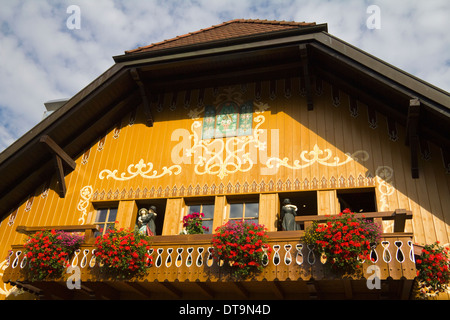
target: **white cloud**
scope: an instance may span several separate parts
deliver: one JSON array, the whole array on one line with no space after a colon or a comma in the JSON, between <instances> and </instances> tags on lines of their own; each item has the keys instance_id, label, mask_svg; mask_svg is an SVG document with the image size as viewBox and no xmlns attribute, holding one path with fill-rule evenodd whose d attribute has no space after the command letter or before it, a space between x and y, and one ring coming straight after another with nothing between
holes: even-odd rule
<instances>
[{"instance_id":1,"label":"white cloud","mask_svg":"<svg viewBox=\"0 0 450 320\"><path fill-rule=\"evenodd\" d=\"M338 1L314 0L180 0L173 1L147 0L95 0L39 0L3 0L0 12L0 152L41 120L45 101L73 96L114 63L112 57L130 49L156 42L238 18L265 19L327 23L329 33L445 90L450 91L450 35L445 28L450 11L450 2L446 0L422 1L398 1L381 0L375 1L346 0ZM372 4L379 6L381 13L381 29L372 30L366 29L367 7ZM70 15L66 11L67 7L74 4L81 8L81 30L68 30L65 22Z\"/></svg>"}]
</instances>

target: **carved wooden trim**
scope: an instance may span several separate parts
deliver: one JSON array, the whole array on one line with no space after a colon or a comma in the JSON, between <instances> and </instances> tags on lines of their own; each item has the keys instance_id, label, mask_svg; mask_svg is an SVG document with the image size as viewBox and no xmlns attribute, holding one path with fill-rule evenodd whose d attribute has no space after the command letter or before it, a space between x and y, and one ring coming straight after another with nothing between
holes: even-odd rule
<instances>
[{"instance_id":1,"label":"carved wooden trim","mask_svg":"<svg viewBox=\"0 0 450 320\"><path fill-rule=\"evenodd\" d=\"M150 98L148 92L145 87L144 83L143 83L139 74L139 73L136 68L132 68L131 70L130 68L130 73L133 79L136 83L139 88L140 93L142 100L144 109L144 113L146 117L146 120L147 126L152 127L154 121L152 113L150 107Z\"/></svg>"}]
</instances>

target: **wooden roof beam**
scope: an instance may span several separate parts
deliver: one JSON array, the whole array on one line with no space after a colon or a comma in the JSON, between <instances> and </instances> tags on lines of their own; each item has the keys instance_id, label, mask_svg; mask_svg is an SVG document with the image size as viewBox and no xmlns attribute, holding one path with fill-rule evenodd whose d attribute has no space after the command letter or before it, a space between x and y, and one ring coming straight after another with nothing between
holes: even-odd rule
<instances>
[{"instance_id":1,"label":"wooden roof beam","mask_svg":"<svg viewBox=\"0 0 450 320\"><path fill-rule=\"evenodd\" d=\"M139 88L144 108L144 113L146 117L146 122L148 127L153 127L153 123L154 121L152 113L150 107L150 96L141 78L137 69L135 68L130 68L130 73L133 79Z\"/></svg>"},{"instance_id":2,"label":"wooden roof beam","mask_svg":"<svg viewBox=\"0 0 450 320\"><path fill-rule=\"evenodd\" d=\"M56 155L62 159L60 160L64 162L64 165L68 166L71 170L75 170L76 166L76 164L74 160L52 139L47 135L42 135L39 141L45 145L51 153Z\"/></svg>"},{"instance_id":3,"label":"wooden roof beam","mask_svg":"<svg viewBox=\"0 0 450 320\"><path fill-rule=\"evenodd\" d=\"M53 154L54 164L59 188L58 192L60 197L64 198L67 190L65 182L65 173L64 166L68 167L72 172L76 168L76 164L74 160L53 140L47 135L43 135L39 140L39 142L45 145L49 151L49 152Z\"/></svg>"},{"instance_id":4,"label":"wooden roof beam","mask_svg":"<svg viewBox=\"0 0 450 320\"><path fill-rule=\"evenodd\" d=\"M309 111L313 110L313 101L312 97L311 84L309 71L308 52L308 48L306 44L300 44L299 46L301 61L303 72L303 77L305 85L307 102L307 106Z\"/></svg>"}]
</instances>

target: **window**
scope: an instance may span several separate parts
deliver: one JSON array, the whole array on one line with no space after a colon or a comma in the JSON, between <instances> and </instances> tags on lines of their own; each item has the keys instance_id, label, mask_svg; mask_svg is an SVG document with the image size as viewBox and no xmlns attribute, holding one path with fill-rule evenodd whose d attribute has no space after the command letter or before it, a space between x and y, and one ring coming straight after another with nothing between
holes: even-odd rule
<instances>
[{"instance_id":1,"label":"window","mask_svg":"<svg viewBox=\"0 0 450 320\"><path fill-rule=\"evenodd\" d=\"M251 101L246 102L239 106L237 103L231 101L227 101L220 104L218 108L210 105L205 107L205 112L203 122L202 135L202 139L206 139L228 137L237 136L252 135L253 107L253 102Z\"/></svg>"},{"instance_id":2,"label":"window","mask_svg":"<svg viewBox=\"0 0 450 320\"><path fill-rule=\"evenodd\" d=\"M208 227L209 230L204 233L211 234L213 230L214 206L214 204L195 204L197 205L193 205L189 206L189 209L188 214L195 213L195 212L202 213L204 214L203 221L203 226Z\"/></svg>"},{"instance_id":3,"label":"window","mask_svg":"<svg viewBox=\"0 0 450 320\"><path fill-rule=\"evenodd\" d=\"M258 223L259 217L259 202L237 202L235 203L229 203L229 220L244 220L248 222Z\"/></svg>"},{"instance_id":4,"label":"window","mask_svg":"<svg viewBox=\"0 0 450 320\"><path fill-rule=\"evenodd\" d=\"M117 215L117 212L118 208L116 207L112 207L110 208L103 208L97 209L97 212L94 224L98 225L100 230L95 233L95 237L99 235L104 234L109 230L114 228Z\"/></svg>"},{"instance_id":5,"label":"window","mask_svg":"<svg viewBox=\"0 0 450 320\"><path fill-rule=\"evenodd\" d=\"M144 208L148 209L153 206L157 209L155 211L157 215L154 221L155 225L155 235L162 235L164 223L166 207L167 205L167 199L153 199L149 200L140 200L136 202L138 207L138 210ZM138 228L138 222L139 214L137 214L135 225L136 223L135 228Z\"/></svg>"},{"instance_id":6,"label":"window","mask_svg":"<svg viewBox=\"0 0 450 320\"><path fill-rule=\"evenodd\" d=\"M283 201L286 199L289 199L291 203L297 207L296 215L300 216L305 215L318 215L317 196L317 191L301 191L299 192L287 192L279 194L280 204L280 210L283 205Z\"/></svg>"},{"instance_id":7,"label":"window","mask_svg":"<svg viewBox=\"0 0 450 320\"><path fill-rule=\"evenodd\" d=\"M340 205L341 212L342 211L347 208L356 213L363 212L376 212L376 199L375 192L374 188L359 188L357 189L337 190L337 195Z\"/></svg>"}]
</instances>

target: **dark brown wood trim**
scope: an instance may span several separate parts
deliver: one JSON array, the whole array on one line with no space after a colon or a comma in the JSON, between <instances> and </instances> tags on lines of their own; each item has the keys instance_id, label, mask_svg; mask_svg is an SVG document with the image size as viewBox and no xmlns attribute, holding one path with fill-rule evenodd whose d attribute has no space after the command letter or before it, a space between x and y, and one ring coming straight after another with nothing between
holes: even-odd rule
<instances>
[{"instance_id":1,"label":"dark brown wood trim","mask_svg":"<svg viewBox=\"0 0 450 320\"><path fill-rule=\"evenodd\" d=\"M45 145L47 147L49 151L59 157L64 163L66 165L72 170L75 170L76 166L76 164L74 160L52 139L47 135L42 135L39 141Z\"/></svg>"},{"instance_id":2,"label":"dark brown wood trim","mask_svg":"<svg viewBox=\"0 0 450 320\"><path fill-rule=\"evenodd\" d=\"M65 182L65 178L63 165L61 157L55 154L54 159L56 174L58 185L59 186L58 193L60 197L60 198L64 198L66 194L67 190L67 188Z\"/></svg>"},{"instance_id":3,"label":"dark brown wood trim","mask_svg":"<svg viewBox=\"0 0 450 320\"><path fill-rule=\"evenodd\" d=\"M299 46L301 61L303 72L303 76L305 85L307 102L307 106L309 111L313 110L313 103L311 85L311 81L309 71L308 52L308 48L306 44L300 44Z\"/></svg>"},{"instance_id":4,"label":"dark brown wood trim","mask_svg":"<svg viewBox=\"0 0 450 320\"><path fill-rule=\"evenodd\" d=\"M419 142L418 130L420 114L420 108L421 104L419 99L415 98L410 100L408 111L407 119L406 132L407 132L406 139L406 145L409 145L410 149L411 167L411 173L413 179L417 179L419 176L418 162Z\"/></svg>"},{"instance_id":5,"label":"dark brown wood trim","mask_svg":"<svg viewBox=\"0 0 450 320\"><path fill-rule=\"evenodd\" d=\"M136 68L130 68L130 73L133 79L139 88L142 100L144 111L145 117L146 115L146 120L147 126L152 127L154 122L152 113L150 107L150 96L143 82L142 81L138 71Z\"/></svg>"},{"instance_id":6,"label":"dark brown wood trim","mask_svg":"<svg viewBox=\"0 0 450 320\"><path fill-rule=\"evenodd\" d=\"M49 152L53 154L55 170L58 184L59 188L58 193L60 198L64 198L67 191L65 180L65 175L64 164L71 171L75 170L76 166L75 162L56 142L47 135L42 135L39 140L39 142L45 145L49 151Z\"/></svg>"}]
</instances>

